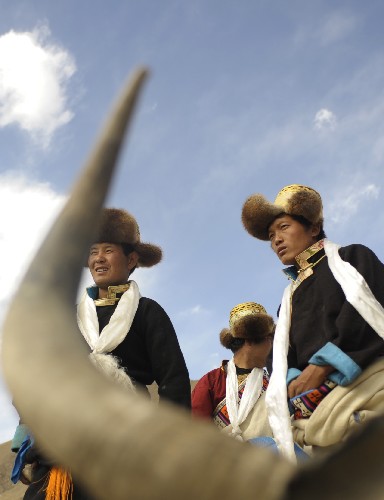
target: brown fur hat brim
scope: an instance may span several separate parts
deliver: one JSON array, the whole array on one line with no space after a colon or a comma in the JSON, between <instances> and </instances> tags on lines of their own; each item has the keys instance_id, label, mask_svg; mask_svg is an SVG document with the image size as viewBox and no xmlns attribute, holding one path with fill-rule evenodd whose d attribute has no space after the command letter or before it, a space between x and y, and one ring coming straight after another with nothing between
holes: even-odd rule
<instances>
[{"instance_id":1,"label":"brown fur hat brim","mask_svg":"<svg viewBox=\"0 0 384 500\"><path fill-rule=\"evenodd\" d=\"M284 212L284 208L275 205L267 201L267 200L262 194L253 194L245 202L242 211L242 221L245 228L252 236L262 240L268 241L268 228L278 215Z\"/></svg>"},{"instance_id":2,"label":"brown fur hat brim","mask_svg":"<svg viewBox=\"0 0 384 500\"><path fill-rule=\"evenodd\" d=\"M233 335L232 337L230 330L227 328L225 328L221 330L220 335L220 341L221 345L227 349L230 349L233 339Z\"/></svg>"},{"instance_id":3,"label":"brown fur hat brim","mask_svg":"<svg viewBox=\"0 0 384 500\"><path fill-rule=\"evenodd\" d=\"M251 235L261 240L268 241L269 237L268 230L273 221L281 214L296 215L303 217L313 224L318 224L322 226L324 221L323 216L323 210L321 198L318 192L313 189L306 186L296 184L287 186L280 191L277 196L274 203L270 203L263 195L259 194L252 195L245 201L242 211L242 221L245 228Z\"/></svg>"},{"instance_id":4,"label":"brown fur hat brim","mask_svg":"<svg viewBox=\"0 0 384 500\"><path fill-rule=\"evenodd\" d=\"M231 331L233 337L254 340L261 340L274 331L274 322L272 317L268 315L264 314L255 315L251 314L250 315L244 316L238 319L234 324Z\"/></svg>"},{"instance_id":5,"label":"brown fur hat brim","mask_svg":"<svg viewBox=\"0 0 384 500\"><path fill-rule=\"evenodd\" d=\"M287 208L287 213L290 214L299 215L305 218L313 224L318 224L323 225L324 221L322 213L322 204L320 196L316 191L310 190L312 191L299 191L293 194L289 200Z\"/></svg>"},{"instance_id":6,"label":"brown fur hat brim","mask_svg":"<svg viewBox=\"0 0 384 500\"><path fill-rule=\"evenodd\" d=\"M134 246L135 252L137 252L139 256L138 267L151 267L159 263L162 259L162 249L158 246L148 243L140 243Z\"/></svg>"},{"instance_id":7,"label":"brown fur hat brim","mask_svg":"<svg viewBox=\"0 0 384 500\"><path fill-rule=\"evenodd\" d=\"M225 348L230 349L234 338L238 338L252 340L258 342L258 341L262 342L266 336L274 333L275 325L273 318L267 314L251 314L238 318L231 329L225 328L220 331L220 342Z\"/></svg>"},{"instance_id":8,"label":"brown fur hat brim","mask_svg":"<svg viewBox=\"0 0 384 500\"><path fill-rule=\"evenodd\" d=\"M134 251L136 251L139 257L138 263L138 267L150 267L155 265L161 261L162 257L162 250L159 246L149 243L142 243L140 240L140 233L138 224L133 215L123 209L109 208L103 208L94 243L109 243L130 245Z\"/></svg>"}]
</instances>

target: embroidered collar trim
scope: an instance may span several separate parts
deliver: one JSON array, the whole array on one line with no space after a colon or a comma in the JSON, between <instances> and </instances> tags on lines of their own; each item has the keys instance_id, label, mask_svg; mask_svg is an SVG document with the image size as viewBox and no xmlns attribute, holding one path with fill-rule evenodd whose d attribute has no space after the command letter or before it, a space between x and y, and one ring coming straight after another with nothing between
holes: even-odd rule
<instances>
[{"instance_id":1,"label":"embroidered collar trim","mask_svg":"<svg viewBox=\"0 0 384 500\"><path fill-rule=\"evenodd\" d=\"M127 291L128 290L130 285L129 282L124 284L120 285L109 286L108 289L107 293L107 297L99 299L94 299L94 302L96 306L100 306L115 305L120 299L123 293Z\"/></svg>"},{"instance_id":2,"label":"embroidered collar trim","mask_svg":"<svg viewBox=\"0 0 384 500\"><path fill-rule=\"evenodd\" d=\"M318 241L295 257L297 264L289 267L285 269L283 269L283 273L292 281L297 285L301 283L306 278L313 274L312 268L318 264L325 256L324 249L324 240ZM321 255L318 253L321 252Z\"/></svg>"}]
</instances>

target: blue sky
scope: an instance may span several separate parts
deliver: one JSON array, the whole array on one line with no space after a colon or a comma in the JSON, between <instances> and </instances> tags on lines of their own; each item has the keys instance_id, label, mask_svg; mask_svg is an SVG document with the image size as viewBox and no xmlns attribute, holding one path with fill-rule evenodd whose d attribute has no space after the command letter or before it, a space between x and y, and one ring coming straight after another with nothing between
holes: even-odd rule
<instances>
[{"instance_id":1,"label":"blue sky","mask_svg":"<svg viewBox=\"0 0 384 500\"><path fill-rule=\"evenodd\" d=\"M192 378L197 379L230 354L217 341L221 328L227 326L230 308L242 301L257 301L275 316L285 282L280 265L267 244L255 240L243 230L240 217L243 201L257 191L272 201L281 187L295 182L310 185L323 195L327 237L341 244L359 242L371 247L384 261L382 196L384 152L384 41L382 26L384 7L381 1L320 1L138 0L103 2L98 0L0 1L0 251L2 270L0 274L0 323L32 254L65 199L115 95L136 65L146 65L151 70L107 205L128 209L139 221L142 239L163 246L165 260L153 269L136 271L135 276L143 295L151 296L165 308L174 323ZM17 421L7 390L0 384L0 442L10 439ZM91 283L86 274L82 283Z\"/></svg>"}]
</instances>

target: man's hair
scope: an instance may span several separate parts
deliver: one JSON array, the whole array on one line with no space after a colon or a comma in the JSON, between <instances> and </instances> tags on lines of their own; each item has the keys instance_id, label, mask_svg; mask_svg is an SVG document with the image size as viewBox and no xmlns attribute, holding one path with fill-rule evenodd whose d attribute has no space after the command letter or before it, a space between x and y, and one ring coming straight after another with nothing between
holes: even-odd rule
<instances>
[{"instance_id":1,"label":"man's hair","mask_svg":"<svg viewBox=\"0 0 384 500\"><path fill-rule=\"evenodd\" d=\"M273 332L269 334L262 337L253 339L251 338L246 338L248 339L235 337L232 338L228 347L234 354L244 346L246 339L250 344L259 345L257 344L262 344L267 338L271 338L273 336Z\"/></svg>"},{"instance_id":2,"label":"man's hair","mask_svg":"<svg viewBox=\"0 0 384 500\"><path fill-rule=\"evenodd\" d=\"M122 247L124 255L127 256L135 250L133 245L126 243L120 243L120 244Z\"/></svg>"},{"instance_id":3,"label":"man's hair","mask_svg":"<svg viewBox=\"0 0 384 500\"><path fill-rule=\"evenodd\" d=\"M230 342L229 349L234 353L235 353L244 345L245 341L245 339L243 338L232 338Z\"/></svg>"},{"instance_id":4,"label":"man's hair","mask_svg":"<svg viewBox=\"0 0 384 500\"><path fill-rule=\"evenodd\" d=\"M124 255L127 256L134 251L135 251L135 249L133 245L126 243L120 243L120 244L122 247ZM136 265L130 272L129 276L134 272L137 267Z\"/></svg>"}]
</instances>

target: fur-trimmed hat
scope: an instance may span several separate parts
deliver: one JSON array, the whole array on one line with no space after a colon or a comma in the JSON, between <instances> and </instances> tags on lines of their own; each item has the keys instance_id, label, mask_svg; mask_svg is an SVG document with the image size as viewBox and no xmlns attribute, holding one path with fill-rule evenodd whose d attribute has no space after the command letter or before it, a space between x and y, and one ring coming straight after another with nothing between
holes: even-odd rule
<instances>
[{"instance_id":1,"label":"fur-trimmed hat","mask_svg":"<svg viewBox=\"0 0 384 500\"><path fill-rule=\"evenodd\" d=\"M139 256L138 267L150 267L155 265L161 261L162 257L162 251L160 247L149 243L142 243L140 240L140 233L138 224L135 218L129 213L123 209L109 208L104 208L101 215L96 237L93 243L104 243L125 244L130 245Z\"/></svg>"},{"instance_id":2,"label":"fur-trimmed hat","mask_svg":"<svg viewBox=\"0 0 384 500\"><path fill-rule=\"evenodd\" d=\"M225 348L230 349L234 338L258 340L262 342L265 337L273 333L275 328L275 324L273 318L270 316L262 305L252 302L246 302L238 305L233 308L230 313L229 328L224 328L220 333L220 342Z\"/></svg>"},{"instance_id":3,"label":"fur-trimmed hat","mask_svg":"<svg viewBox=\"0 0 384 500\"><path fill-rule=\"evenodd\" d=\"M273 204L271 203L262 195L258 194L251 195L245 202L242 211L242 221L245 228L251 235L259 239L268 241L268 228L278 215L284 213L290 215L297 215L303 217L313 224L323 224L323 210L322 201L319 193L313 189L304 185L295 184L284 187L278 194Z\"/></svg>"}]
</instances>

